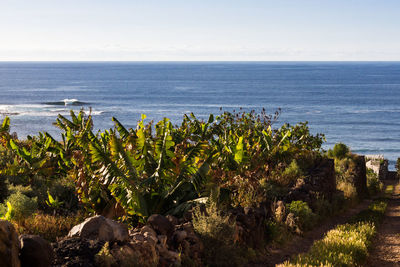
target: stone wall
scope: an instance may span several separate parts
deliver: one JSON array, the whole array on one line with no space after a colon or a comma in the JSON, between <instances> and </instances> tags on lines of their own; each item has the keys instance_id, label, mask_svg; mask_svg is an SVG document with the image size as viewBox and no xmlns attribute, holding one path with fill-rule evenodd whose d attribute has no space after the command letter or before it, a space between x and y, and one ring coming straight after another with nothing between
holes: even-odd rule
<instances>
[{"instance_id":1,"label":"stone wall","mask_svg":"<svg viewBox=\"0 0 400 267\"><path fill-rule=\"evenodd\" d=\"M357 194L360 199L364 198L368 196L368 191L366 179L366 167L365 156L356 155L354 156L355 168L353 174L353 185L355 186Z\"/></svg>"},{"instance_id":2,"label":"stone wall","mask_svg":"<svg viewBox=\"0 0 400 267\"><path fill-rule=\"evenodd\" d=\"M285 199L284 199L287 204L294 200L302 200L307 202L310 204L318 197L323 197L328 200L330 200L336 191L336 179L334 165L334 160L327 158L323 158L316 160L314 166L310 168L309 172L304 180L299 181L293 189L289 193Z\"/></svg>"}]
</instances>

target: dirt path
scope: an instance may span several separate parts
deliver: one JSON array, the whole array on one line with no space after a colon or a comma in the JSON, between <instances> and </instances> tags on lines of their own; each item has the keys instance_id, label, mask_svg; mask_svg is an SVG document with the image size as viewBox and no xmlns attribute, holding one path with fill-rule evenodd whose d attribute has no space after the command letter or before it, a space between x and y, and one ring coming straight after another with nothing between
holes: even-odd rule
<instances>
[{"instance_id":1,"label":"dirt path","mask_svg":"<svg viewBox=\"0 0 400 267\"><path fill-rule=\"evenodd\" d=\"M344 212L326 220L322 225L315 229L306 233L301 237L297 236L287 244L285 246L277 248L268 248L268 254L264 257L250 264L249 266L274 266L283 262L290 259L290 257L296 255L300 253L304 253L308 251L315 240L322 239L325 233L330 230L334 228L336 225L345 223L354 215L367 208L369 204L371 204L373 200L365 200L356 206L349 209Z\"/></svg>"},{"instance_id":2,"label":"dirt path","mask_svg":"<svg viewBox=\"0 0 400 267\"><path fill-rule=\"evenodd\" d=\"M377 266L381 267L388 266L400 266L400 183L395 184L395 186L392 198L391 199L388 204L387 210L383 222L379 228L377 237L372 245L373 247L367 262L364 266Z\"/></svg>"}]
</instances>

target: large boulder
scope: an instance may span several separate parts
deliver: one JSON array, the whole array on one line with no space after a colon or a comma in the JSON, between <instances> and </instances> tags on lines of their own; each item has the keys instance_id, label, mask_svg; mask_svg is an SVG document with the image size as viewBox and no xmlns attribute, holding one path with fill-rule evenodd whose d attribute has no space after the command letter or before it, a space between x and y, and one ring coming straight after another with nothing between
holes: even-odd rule
<instances>
[{"instance_id":1,"label":"large boulder","mask_svg":"<svg viewBox=\"0 0 400 267\"><path fill-rule=\"evenodd\" d=\"M19 237L21 246L20 255L21 265L22 267L26 266L33 267L46 267L51 266L54 258L54 253L52 248L49 242L39 236L35 235L22 235Z\"/></svg>"},{"instance_id":2,"label":"large boulder","mask_svg":"<svg viewBox=\"0 0 400 267\"><path fill-rule=\"evenodd\" d=\"M87 219L82 223L73 227L69 232L68 237L78 237L95 240L96 239L102 241L110 242L119 241L123 242L129 240L129 235L127 227L125 225L104 217L100 215L96 215L98 216L91 217Z\"/></svg>"},{"instance_id":3,"label":"large boulder","mask_svg":"<svg viewBox=\"0 0 400 267\"><path fill-rule=\"evenodd\" d=\"M169 236L173 233L174 227L174 226L167 218L162 215L158 214L154 214L149 217L147 222L157 233L157 234Z\"/></svg>"},{"instance_id":4,"label":"large boulder","mask_svg":"<svg viewBox=\"0 0 400 267\"><path fill-rule=\"evenodd\" d=\"M17 234L13 225L9 222L4 220L0 220L0 266L5 267L20 267L19 253L20 245Z\"/></svg>"}]
</instances>

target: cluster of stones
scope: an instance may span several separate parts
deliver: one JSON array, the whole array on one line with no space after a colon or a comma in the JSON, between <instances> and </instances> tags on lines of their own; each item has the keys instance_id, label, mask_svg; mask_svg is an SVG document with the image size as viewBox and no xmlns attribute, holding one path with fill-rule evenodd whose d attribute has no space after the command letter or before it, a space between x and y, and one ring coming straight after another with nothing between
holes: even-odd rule
<instances>
[{"instance_id":1,"label":"cluster of stones","mask_svg":"<svg viewBox=\"0 0 400 267\"><path fill-rule=\"evenodd\" d=\"M32 266L30 267L63 266L168 266L180 264L182 255L189 257L193 261L201 265L201 258L203 250L203 245L199 237L195 234L192 224L188 222L183 222L172 216L166 217L156 214L149 217L147 225L129 231L125 225L102 216L95 216L87 219L82 223L73 227L67 236L55 243L51 244L39 236L25 235L18 236L11 222L0 220L0 266L9 267Z\"/></svg>"},{"instance_id":2,"label":"cluster of stones","mask_svg":"<svg viewBox=\"0 0 400 267\"><path fill-rule=\"evenodd\" d=\"M49 242L39 236L33 235L24 235L18 236L13 225L9 222L4 220L0 220L0 265L6 267L35 266L45 267L46 266L50 266L54 258L53 250Z\"/></svg>"}]
</instances>

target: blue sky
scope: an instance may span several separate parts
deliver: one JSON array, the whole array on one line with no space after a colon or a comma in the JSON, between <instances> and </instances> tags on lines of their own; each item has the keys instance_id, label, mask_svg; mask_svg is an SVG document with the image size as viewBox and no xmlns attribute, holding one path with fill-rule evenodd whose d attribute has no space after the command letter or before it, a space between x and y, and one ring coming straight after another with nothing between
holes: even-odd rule
<instances>
[{"instance_id":1,"label":"blue sky","mask_svg":"<svg viewBox=\"0 0 400 267\"><path fill-rule=\"evenodd\" d=\"M141 1L115 0L67 0L0 0L0 60L126 60L130 61L157 60L306 60L400 60L400 1L390 0L296 0L290 1L224 0L204 1L152 0Z\"/></svg>"}]
</instances>

